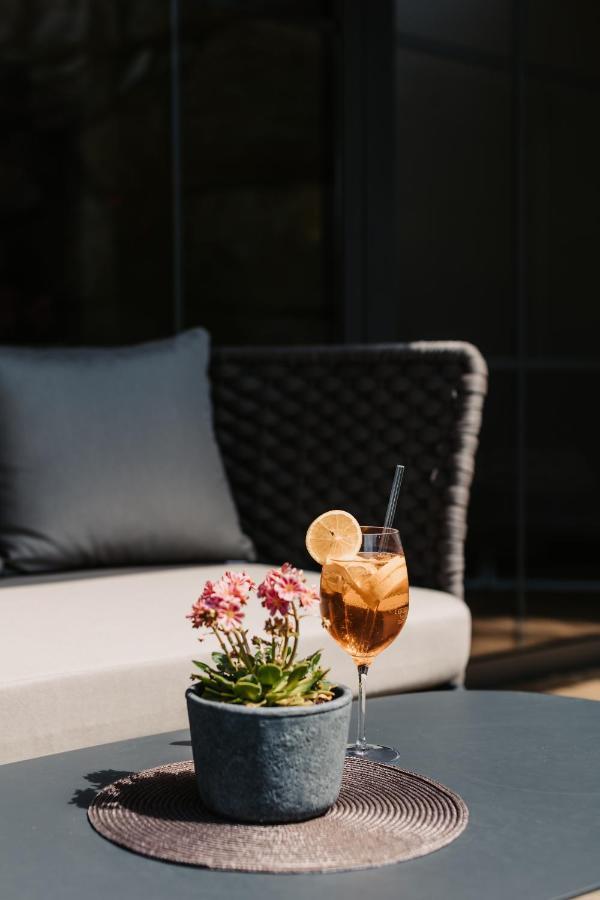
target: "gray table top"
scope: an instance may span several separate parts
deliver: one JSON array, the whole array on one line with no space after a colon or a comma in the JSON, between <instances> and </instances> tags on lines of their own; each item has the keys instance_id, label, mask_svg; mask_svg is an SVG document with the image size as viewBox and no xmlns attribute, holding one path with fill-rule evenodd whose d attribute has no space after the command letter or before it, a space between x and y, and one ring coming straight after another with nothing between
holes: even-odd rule
<instances>
[{"instance_id":1,"label":"gray table top","mask_svg":"<svg viewBox=\"0 0 600 900\"><path fill-rule=\"evenodd\" d=\"M458 691L415 694L371 700L368 707L368 734L371 739L391 743L400 749L402 766L437 779L461 794L470 808L470 824L454 844L423 858L377 869L322 875L271 875L216 872L154 861L125 851L98 836L86 822L86 808L96 789L132 771L191 757L187 732L158 735L0 766L0 897L4 900L121 900L236 900L242 898L305 900L327 896L329 900L404 898L479 900L547 900L570 897L600 886L600 703L532 694Z\"/></svg>"}]
</instances>

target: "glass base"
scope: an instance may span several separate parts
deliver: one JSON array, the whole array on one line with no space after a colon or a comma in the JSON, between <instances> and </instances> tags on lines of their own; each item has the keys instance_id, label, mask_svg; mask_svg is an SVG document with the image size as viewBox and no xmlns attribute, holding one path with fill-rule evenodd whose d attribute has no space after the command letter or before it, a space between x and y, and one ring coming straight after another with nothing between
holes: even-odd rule
<instances>
[{"instance_id":1,"label":"glass base","mask_svg":"<svg viewBox=\"0 0 600 900\"><path fill-rule=\"evenodd\" d=\"M365 744L364 747L359 747L355 744L348 744L346 750L346 757L350 757L360 759L366 759L374 762L387 763L397 760L399 757L399 753L395 748L371 744Z\"/></svg>"}]
</instances>

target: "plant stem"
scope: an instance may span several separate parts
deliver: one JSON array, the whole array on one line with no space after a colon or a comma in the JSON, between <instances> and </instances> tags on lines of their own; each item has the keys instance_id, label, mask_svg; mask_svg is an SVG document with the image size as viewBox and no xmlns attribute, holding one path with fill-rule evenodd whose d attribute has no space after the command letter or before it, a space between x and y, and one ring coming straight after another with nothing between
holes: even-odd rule
<instances>
[{"instance_id":1,"label":"plant stem","mask_svg":"<svg viewBox=\"0 0 600 900\"><path fill-rule=\"evenodd\" d=\"M292 609L294 620L294 637L292 647L292 651L289 662L291 664L294 660L296 656L298 646L299 634L299 621L298 612L295 603L292 603ZM286 634L286 643L287 641L287 632ZM284 662L285 665L285 659Z\"/></svg>"},{"instance_id":2,"label":"plant stem","mask_svg":"<svg viewBox=\"0 0 600 900\"><path fill-rule=\"evenodd\" d=\"M227 647L222 639L216 626L213 624L212 629L219 643L231 666L235 670L236 666L227 648Z\"/></svg>"},{"instance_id":3,"label":"plant stem","mask_svg":"<svg viewBox=\"0 0 600 900\"><path fill-rule=\"evenodd\" d=\"M289 623L286 618L286 626L285 633L281 647L280 662L283 669L286 665L286 656L289 638Z\"/></svg>"},{"instance_id":4,"label":"plant stem","mask_svg":"<svg viewBox=\"0 0 600 900\"><path fill-rule=\"evenodd\" d=\"M237 648L242 660L247 668L252 671L254 668L254 661L251 655L247 651L245 642L243 638L243 633L234 627L233 631L237 644Z\"/></svg>"},{"instance_id":5,"label":"plant stem","mask_svg":"<svg viewBox=\"0 0 600 900\"><path fill-rule=\"evenodd\" d=\"M234 641L232 635L232 631L222 631L223 635L226 640L229 644L231 648L232 658L234 661L234 665L236 669L239 668L235 661L241 662L243 666L244 660L240 656L239 646Z\"/></svg>"},{"instance_id":6,"label":"plant stem","mask_svg":"<svg viewBox=\"0 0 600 900\"><path fill-rule=\"evenodd\" d=\"M239 658L244 665L246 663L243 652L243 648L240 642L238 633L236 628L232 628L228 633L230 641L234 647L238 660Z\"/></svg>"},{"instance_id":7,"label":"plant stem","mask_svg":"<svg viewBox=\"0 0 600 900\"><path fill-rule=\"evenodd\" d=\"M254 659L253 653L251 649L250 645L247 639L247 631L242 629L241 635L246 652L249 658Z\"/></svg>"}]
</instances>

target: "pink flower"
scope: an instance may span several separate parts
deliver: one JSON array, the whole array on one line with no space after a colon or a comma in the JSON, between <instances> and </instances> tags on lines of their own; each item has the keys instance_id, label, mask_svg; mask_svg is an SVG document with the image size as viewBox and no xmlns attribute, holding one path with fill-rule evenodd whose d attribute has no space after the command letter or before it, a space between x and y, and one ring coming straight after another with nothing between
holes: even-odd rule
<instances>
[{"instance_id":1,"label":"pink flower","mask_svg":"<svg viewBox=\"0 0 600 900\"><path fill-rule=\"evenodd\" d=\"M210 585L210 596L209 601L212 606L218 607L221 602L236 602L243 605L248 601L249 592L255 588L254 582L244 573L225 572L223 576L214 584L206 583Z\"/></svg>"},{"instance_id":2,"label":"pink flower","mask_svg":"<svg viewBox=\"0 0 600 900\"><path fill-rule=\"evenodd\" d=\"M308 607L318 600L318 595L315 589L309 586L302 571L295 568L286 562L281 568L282 575L280 580L281 586L286 596L302 608Z\"/></svg>"},{"instance_id":3,"label":"pink flower","mask_svg":"<svg viewBox=\"0 0 600 900\"><path fill-rule=\"evenodd\" d=\"M214 609L210 608L207 602L208 597L210 594L210 589L206 591L211 582L208 582L202 594L195 602L190 613L185 617L191 620L193 628L209 627L215 621L215 613Z\"/></svg>"},{"instance_id":4,"label":"pink flower","mask_svg":"<svg viewBox=\"0 0 600 900\"><path fill-rule=\"evenodd\" d=\"M286 562L280 569L274 569L269 572L259 587L257 593L262 600L262 604L272 616L276 614L289 615L292 603L302 608L308 607L317 600L316 591L307 585L303 573Z\"/></svg>"},{"instance_id":5,"label":"pink flower","mask_svg":"<svg viewBox=\"0 0 600 900\"><path fill-rule=\"evenodd\" d=\"M218 625L226 631L230 630L241 625L243 621L244 614L240 603L235 601L223 600L220 604L216 612Z\"/></svg>"},{"instance_id":6,"label":"pink flower","mask_svg":"<svg viewBox=\"0 0 600 900\"><path fill-rule=\"evenodd\" d=\"M205 605L213 593L213 581L206 581L202 592L197 602L203 602Z\"/></svg>"},{"instance_id":7,"label":"pink flower","mask_svg":"<svg viewBox=\"0 0 600 900\"><path fill-rule=\"evenodd\" d=\"M192 622L193 628L210 627L216 623L228 630L241 624L243 620L243 612L242 608L248 601L249 592L255 588L254 582L244 573L226 572L217 582L207 581L204 586L202 593L192 608L191 613L187 616Z\"/></svg>"},{"instance_id":8,"label":"pink flower","mask_svg":"<svg viewBox=\"0 0 600 900\"><path fill-rule=\"evenodd\" d=\"M271 616L278 614L285 616L289 614L290 608L289 601L284 597L280 597L276 587L276 574L277 570L271 570L260 585L258 586L257 593L262 602L262 606L266 608Z\"/></svg>"},{"instance_id":9,"label":"pink flower","mask_svg":"<svg viewBox=\"0 0 600 900\"><path fill-rule=\"evenodd\" d=\"M280 615L287 616L290 612L290 602L287 600L279 596L275 590L267 590L263 596L262 604L268 611L270 616Z\"/></svg>"}]
</instances>

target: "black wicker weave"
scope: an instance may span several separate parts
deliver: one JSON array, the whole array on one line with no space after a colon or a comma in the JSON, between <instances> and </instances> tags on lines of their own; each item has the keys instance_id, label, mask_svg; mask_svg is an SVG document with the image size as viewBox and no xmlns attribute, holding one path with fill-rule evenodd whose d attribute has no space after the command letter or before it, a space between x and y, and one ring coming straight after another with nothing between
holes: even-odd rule
<instances>
[{"instance_id":1,"label":"black wicker weave","mask_svg":"<svg viewBox=\"0 0 600 900\"><path fill-rule=\"evenodd\" d=\"M303 546L307 526L317 515L331 508L347 509L366 525L382 523L396 463L407 466L397 515L412 582L462 596L467 509L487 380L486 364L474 346L458 342L423 342L408 344L295 348L223 348L213 353L212 373L216 431L243 526L254 541L260 560L275 562L289 560L298 566L313 566Z\"/></svg>"}]
</instances>

